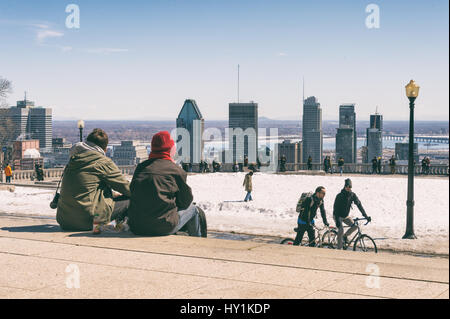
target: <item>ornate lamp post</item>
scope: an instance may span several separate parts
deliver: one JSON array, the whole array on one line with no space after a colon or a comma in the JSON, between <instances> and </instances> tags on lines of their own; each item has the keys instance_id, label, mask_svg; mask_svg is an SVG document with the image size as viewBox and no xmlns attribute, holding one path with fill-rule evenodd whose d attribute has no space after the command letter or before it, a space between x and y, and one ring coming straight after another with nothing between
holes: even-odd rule
<instances>
[{"instance_id":1,"label":"ornate lamp post","mask_svg":"<svg viewBox=\"0 0 450 319\"><path fill-rule=\"evenodd\" d=\"M410 103L409 105L410 109L409 132L409 146L408 169L408 183L407 206L407 218L406 231L402 239L415 239L417 238L414 233L414 171L415 167L414 162L414 102L418 95L420 87L412 80L406 85L406 95L408 98Z\"/></svg>"},{"instance_id":2,"label":"ornate lamp post","mask_svg":"<svg viewBox=\"0 0 450 319\"><path fill-rule=\"evenodd\" d=\"M83 140L82 135L83 137L82 132L85 125L83 120L79 120L77 124L77 126L80 132L80 142L84 141Z\"/></svg>"}]
</instances>

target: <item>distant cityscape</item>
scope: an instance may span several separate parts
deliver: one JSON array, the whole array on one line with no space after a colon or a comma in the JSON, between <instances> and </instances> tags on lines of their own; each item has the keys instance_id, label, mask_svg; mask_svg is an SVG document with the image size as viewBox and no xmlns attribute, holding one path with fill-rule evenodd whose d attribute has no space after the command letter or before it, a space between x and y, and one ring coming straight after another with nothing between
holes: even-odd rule
<instances>
[{"instance_id":1,"label":"distant cityscape","mask_svg":"<svg viewBox=\"0 0 450 319\"><path fill-rule=\"evenodd\" d=\"M183 162L196 163L200 161L241 162L245 159L253 163L260 159L261 154L273 152L262 139L258 138L258 130L274 128L278 129L277 143L278 157L284 156L289 164L305 163L311 156L313 163L321 163L325 156L329 156L335 161L342 157L346 163L369 163L373 157L386 160L393 155L400 161L406 160L407 149L406 138L409 127L408 121L385 121L382 114L375 113L366 121L357 121L357 105L350 103L339 105L339 119L335 121L322 121L322 110L317 97L312 96L303 100L303 120L273 120L258 116L258 103L252 101L247 103L229 103L229 121L208 121L204 118L195 100L187 99L181 107L177 118L172 121L86 121L83 131L84 139L93 128L100 127L109 134L110 144L107 154L119 165L135 165L147 158L152 137L156 132L164 130L171 131L176 129L178 134L177 143L181 146L188 138L189 152L178 152ZM44 165L45 168L62 167L68 162L70 147L81 139L76 121L52 121L52 108L36 107L34 102L27 100L26 94L24 100L17 102L16 106L0 109L0 122L2 126L0 133L2 163L10 162L16 170L32 169L36 164ZM428 138L418 141L414 148L416 161L425 156L429 156L435 163L448 164L448 121L415 121L415 136L442 137L439 141ZM227 129L232 133L228 135L228 140L218 145L202 138L205 130L215 128L221 136L227 136ZM183 138L182 129L189 134Z\"/></svg>"}]
</instances>

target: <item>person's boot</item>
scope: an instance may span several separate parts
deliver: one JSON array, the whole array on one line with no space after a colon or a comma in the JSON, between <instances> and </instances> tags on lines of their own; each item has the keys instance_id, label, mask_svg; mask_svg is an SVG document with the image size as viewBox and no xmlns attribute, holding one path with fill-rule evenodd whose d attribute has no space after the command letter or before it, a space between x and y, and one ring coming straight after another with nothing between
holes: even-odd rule
<instances>
[{"instance_id":1,"label":"person's boot","mask_svg":"<svg viewBox=\"0 0 450 319\"><path fill-rule=\"evenodd\" d=\"M346 247L347 247L349 243L348 240L347 236L345 234L343 237L343 246Z\"/></svg>"},{"instance_id":2,"label":"person's boot","mask_svg":"<svg viewBox=\"0 0 450 319\"><path fill-rule=\"evenodd\" d=\"M199 217L200 227L201 233L201 237L207 238L207 221L205 213L201 208L197 206L198 213Z\"/></svg>"}]
</instances>

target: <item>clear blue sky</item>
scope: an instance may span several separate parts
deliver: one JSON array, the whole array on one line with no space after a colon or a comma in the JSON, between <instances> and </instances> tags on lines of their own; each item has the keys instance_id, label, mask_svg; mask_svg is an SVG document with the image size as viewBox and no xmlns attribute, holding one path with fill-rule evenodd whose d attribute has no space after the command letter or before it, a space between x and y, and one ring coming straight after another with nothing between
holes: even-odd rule
<instances>
[{"instance_id":1,"label":"clear blue sky","mask_svg":"<svg viewBox=\"0 0 450 319\"><path fill-rule=\"evenodd\" d=\"M38 1L2 0L0 4L0 75L12 81L15 89L8 99L10 105L23 98L24 90L39 105L53 108L54 119L175 119L186 97L195 99L206 119L228 119L228 103L237 101L237 65L240 64L240 100L258 102L260 116L301 120L302 76L305 80L306 96L315 95L323 107L323 119L337 119L339 103L356 103L357 120L367 120L376 107L386 120L408 120L408 103L403 88L410 79L415 79L422 89L416 104L416 120L448 120L449 94L449 21L447 0L411 1L402 0L294 1L238 0L80 1L42 0ZM66 29L66 5L76 3L80 9L80 29ZM376 3L380 9L380 29L366 28L366 5Z\"/></svg>"}]
</instances>

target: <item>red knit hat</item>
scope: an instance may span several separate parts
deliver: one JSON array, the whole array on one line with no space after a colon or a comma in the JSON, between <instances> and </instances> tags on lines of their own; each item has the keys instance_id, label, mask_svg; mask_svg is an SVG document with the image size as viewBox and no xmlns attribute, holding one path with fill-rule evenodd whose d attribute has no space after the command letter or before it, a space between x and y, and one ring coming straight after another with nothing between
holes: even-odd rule
<instances>
[{"instance_id":1,"label":"red knit hat","mask_svg":"<svg viewBox=\"0 0 450 319\"><path fill-rule=\"evenodd\" d=\"M154 135L152 139L151 146L151 151L156 153L160 152L169 151L173 147L175 143L171 136L169 132L165 131L161 131Z\"/></svg>"}]
</instances>

